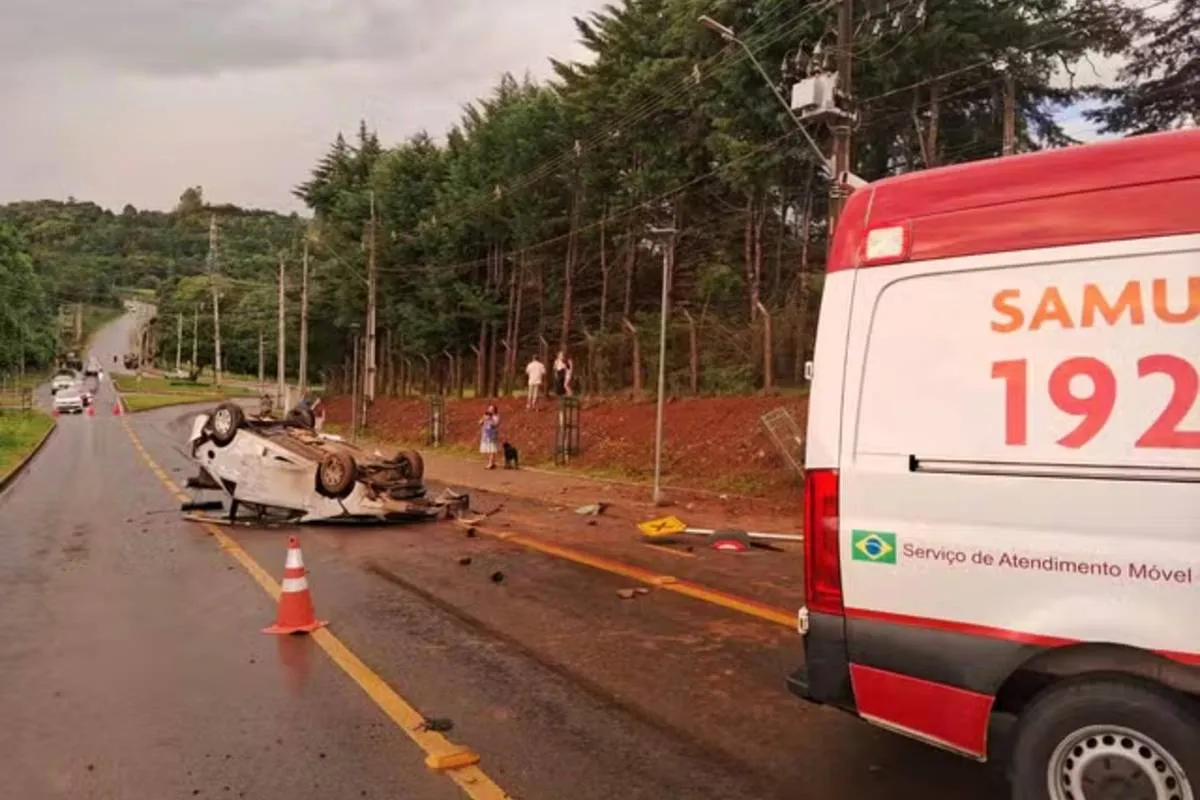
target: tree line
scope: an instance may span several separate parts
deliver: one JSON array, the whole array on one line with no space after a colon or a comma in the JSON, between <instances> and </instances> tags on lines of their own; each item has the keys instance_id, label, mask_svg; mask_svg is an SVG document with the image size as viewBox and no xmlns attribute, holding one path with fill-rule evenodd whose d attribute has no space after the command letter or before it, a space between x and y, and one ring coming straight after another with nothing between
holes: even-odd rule
<instances>
[{"instance_id":1,"label":"tree line","mask_svg":"<svg viewBox=\"0 0 1200 800\"><path fill-rule=\"evenodd\" d=\"M445 388L493 393L514 382L530 353L570 349L586 390L639 389L655 372L664 273L667 291L669 381L673 391L741 391L799 383L810 347L828 233L829 187L812 149L745 52L696 23L706 13L736 31L784 94L793 80L834 67L837 3L802 0L624 0L574 22L589 59L555 63L547 81L504 75L488 95L470 104L442 140L423 132L388 145L366 124L336 138L294 192L313 214L307 219L208 206L197 188L186 191L175 212L154 217L135 210L97 220L94 241L79 243L78 284L99 293L109 280L153 288L160 294L160 342L171 357L179 314L192 315L218 281L229 368L250 373L257 365L259 332L265 329L268 364L273 364L278 262L287 263L286 319L295 342L301 252L309 252L310 377L344 383L364 323L371 258L378 272L380 390ZM1115 0L864 0L853 18L854 171L866 179L1001 155L1009 104L1016 151L1069 145L1074 141L1058 120L1062 109L1079 105L1105 133L1141 133L1195 123L1200 95L1200 1L1142 0L1140 8ZM1097 55L1127 59L1114 85L1099 87L1090 63ZM220 221L219 277L207 273L207 224L214 211ZM209 352L208 320L200 314L201 354ZM828 130L808 126L820 147L828 148ZM98 230L140 230L117 241ZM94 272L83 264L94 257L104 264Z\"/></svg>"},{"instance_id":2,"label":"tree line","mask_svg":"<svg viewBox=\"0 0 1200 800\"><path fill-rule=\"evenodd\" d=\"M277 250L289 247L297 240L303 223L299 216L205 204L200 187L190 187L172 212L139 210L129 204L117 213L90 202L44 200L0 205L0 361L0 373L17 372L22 356L29 369L47 365L68 345L59 327L59 312L79 305L92 309L119 308L122 300L136 291L159 299L161 328L170 323L170 341L158 336L162 354L174 357L175 311L187 314L185 357L190 360L193 316L198 310L206 323L198 327L198 361L212 364L211 309L211 280L207 274L208 230L212 214L221 220L222 269L215 281L228 304L223 321L225 358L234 370L248 372L257 368L257 329L275 322L273 284L267 285Z\"/></svg>"},{"instance_id":3,"label":"tree line","mask_svg":"<svg viewBox=\"0 0 1200 800\"><path fill-rule=\"evenodd\" d=\"M440 370L445 380L490 394L513 380L531 351L574 350L588 389L639 388L655 368L663 275L667 284L670 344L668 374L674 391L742 391L801 381L812 333L826 248L829 187L809 145L745 53L696 23L706 13L735 30L785 93L791 82L834 66L836 3L787 0L713 3L708 0L627 0L575 21L579 37L592 56L584 63L555 62L548 82L504 76L488 96L470 105L442 143L423 133L388 147L364 124L349 138L339 135L296 193L312 211L323 248L341 258L322 261L322 275L366 272L365 242L376 232L384 370L399 359L410 370ZM1196 0L1134 8L1117 1L867 0L854 18L855 172L869 180L907 171L996 156L1002 153L1006 92L1013 101L1015 150L1026 151L1074 143L1057 119L1063 108L1090 101L1090 117L1108 132L1142 132L1181 125L1194 113L1200 68L1194 26L1184 42L1176 37L1196 15ZM363 281L346 278L324 291L322 301L359 319L366 301ZM1094 56L1133 56L1113 89L1088 86L1088 65ZM1177 72L1163 77L1154 65L1173 64ZM827 147L828 132L815 126L811 132Z\"/></svg>"}]
</instances>

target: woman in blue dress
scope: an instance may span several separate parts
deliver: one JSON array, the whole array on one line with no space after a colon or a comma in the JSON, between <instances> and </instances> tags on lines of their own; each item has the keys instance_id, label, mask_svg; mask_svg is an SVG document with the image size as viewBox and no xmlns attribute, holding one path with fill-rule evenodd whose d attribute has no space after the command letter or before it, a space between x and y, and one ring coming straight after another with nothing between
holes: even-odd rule
<instances>
[{"instance_id":1,"label":"woman in blue dress","mask_svg":"<svg viewBox=\"0 0 1200 800\"><path fill-rule=\"evenodd\" d=\"M495 469L496 455L499 449L498 441L499 435L500 417L497 407L490 404L480 421L481 433L480 453L488 455L487 469Z\"/></svg>"}]
</instances>

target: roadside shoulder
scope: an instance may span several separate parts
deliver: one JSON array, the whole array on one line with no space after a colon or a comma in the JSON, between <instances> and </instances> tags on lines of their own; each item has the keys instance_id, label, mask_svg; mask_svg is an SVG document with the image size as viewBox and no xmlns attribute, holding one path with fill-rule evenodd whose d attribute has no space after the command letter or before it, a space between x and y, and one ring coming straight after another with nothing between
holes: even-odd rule
<instances>
[{"instance_id":1,"label":"roadside shoulder","mask_svg":"<svg viewBox=\"0 0 1200 800\"><path fill-rule=\"evenodd\" d=\"M39 410L17 415L0 416L0 493L4 492L41 450L57 428L57 421ZM5 419L12 419L16 417L24 417L27 424L10 432L5 429ZM12 466L5 469L2 464L7 460L1 457L12 453L17 454L17 460ZM12 451L7 449L11 442Z\"/></svg>"}]
</instances>

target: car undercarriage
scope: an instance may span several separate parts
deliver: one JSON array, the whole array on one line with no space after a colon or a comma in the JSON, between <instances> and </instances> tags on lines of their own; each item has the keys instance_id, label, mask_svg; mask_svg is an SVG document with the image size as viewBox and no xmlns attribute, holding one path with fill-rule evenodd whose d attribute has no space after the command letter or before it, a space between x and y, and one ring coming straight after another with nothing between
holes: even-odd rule
<instances>
[{"instance_id":1,"label":"car undercarriage","mask_svg":"<svg viewBox=\"0 0 1200 800\"><path fill-rule=\"evenodd\" d=\"M373 454L333 436L315 432L311 412L302 406L291 410L283 419L266 416L251 416L238 404L227 402L195 418L189 440L189 454L199 468L199 474L188 481L190 490L222 492L229 503L229 520L234 522L241 511L262 522L398 521L440 518L468 508L468 496L449 491L431 499L423 482L424 464L418 452L403 450L391 457ZM185 505L185 510L212 507L212 503L194 502Z\"/></svg>"}]
</instances>

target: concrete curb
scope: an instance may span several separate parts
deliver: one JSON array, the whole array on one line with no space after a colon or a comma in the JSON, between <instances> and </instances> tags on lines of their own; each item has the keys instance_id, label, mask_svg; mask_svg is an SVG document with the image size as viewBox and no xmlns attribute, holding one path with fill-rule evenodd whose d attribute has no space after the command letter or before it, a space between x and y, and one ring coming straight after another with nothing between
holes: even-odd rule
<instances>
[{"instance_id":1,"label":"concrete curb","mask_svg":"<svg viewBox=\"0 0 1200 800\"><path fill-rule=\"evenodd\" d=\"M8 487L24 470L45 445L51 436L57 429L58 421L54 420L50 428L37 443L27 456L18 462L6 476L0 478L0 493L3 493Z\"/></svg>"}]
</instances>

